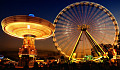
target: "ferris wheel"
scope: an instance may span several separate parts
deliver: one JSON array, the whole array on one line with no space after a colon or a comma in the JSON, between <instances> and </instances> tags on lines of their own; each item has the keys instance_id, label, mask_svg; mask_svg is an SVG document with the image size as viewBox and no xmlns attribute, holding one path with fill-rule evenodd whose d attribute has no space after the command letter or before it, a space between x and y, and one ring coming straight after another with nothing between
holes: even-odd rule
<instances>
[{"instance_id":1,"label":"ferris wheel","mask_svg":"<svg viewBox=\"0 0 120 70\"><path fill-rule=\"evenodd\" d=\"M110 44L115 45L117 43L118 39L118 37L119 31L117 22L115 18L110 11L101 5L96 3L84 1L80 2L78 2L71 4L66 7L61 11L59 13L55 19L54 22L54 24L56 28L56 30L53 36L53 40L57 49L63 54L67 57L71 58L75 52L76 57L75 55L76 58L80 58L86 55L91 55L91 50L93 47L98 54L99 55L101 55L101 51L103 55L104 53L105 55L104 49L103 51L100 45L101 44Z\"/></svg>"}]
</instances>

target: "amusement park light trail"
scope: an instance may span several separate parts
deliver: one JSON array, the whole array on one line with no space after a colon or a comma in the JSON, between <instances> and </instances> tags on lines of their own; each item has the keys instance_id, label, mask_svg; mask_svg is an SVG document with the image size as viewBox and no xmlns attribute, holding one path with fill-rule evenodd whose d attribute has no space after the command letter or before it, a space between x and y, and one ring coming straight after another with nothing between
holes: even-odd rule
<instances>
[{"instance_id":1,"label":"amusement park light trail","mask_svg":"<svg viewBox=\"0 0 120 70\"><path fill-rule=\"evenodd\" d=\"M3 29L6 33L19 38L24 38L24 35L30 34L31 35L35 35L36 37L36 39L43 39L47 37L52 35L53 32L51 31L55 28L49 24L51 24L51 23L45 20L40 19L37 17L30 17L29 15L29 17L22 15L18 15L20 16L14 16L8 17L3 20L1 24L2 24ZM17 19L14 19L15 18Z\"/></svg>"},{"instance_id":2,"label":"amusement park light trail","mask_svg":"<svg viewBox=\"0 0 120 70\"><path fill-rule=\"evenodd\" d=\"M9 26L6 26L5 31L7 33L11 35L16 37L23 38L23 35L28 34L30 33L37 36L40 37L43 35L46 34L47 37L47 33L43 33L44 32L46 31L48 32L51 33L51 31L50 30L45 30L45 28L47 28L47 27L41 26L42 25L34 24L34 25L30 23L27 23L27 22L17 22L17 23L10 23ZM34 27L31 27L31 29L33 29L33 30L27 30L30 29L30 26L34 26ZM41 29L44 29L44 31L41 31ZM39 27L42 27L40 30ZM24 25L24 24L27 24L27 25ZM19 28L21 28L20 30ZM43 33L43 34L40 33ZM40 26L38 27L38 26ZM29 26L28 26L29 25ZM19 27L18 26L19 26ZM20 27L21 26L21 27ZM24 30L24 31L23 31ZM39 32L40 31L40 32ZM49 34L48 34L49 35ZM37 37L36 37L37 38ZM39 39L39 38L38 38Z\"/></svg>"}]
</instances>

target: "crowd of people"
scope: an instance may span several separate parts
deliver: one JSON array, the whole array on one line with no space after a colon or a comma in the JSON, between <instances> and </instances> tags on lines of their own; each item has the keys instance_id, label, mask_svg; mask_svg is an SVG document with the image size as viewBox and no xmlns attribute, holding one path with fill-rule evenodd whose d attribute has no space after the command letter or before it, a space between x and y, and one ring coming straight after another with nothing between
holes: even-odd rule
<instances>
[{"instance_id":1,"label":"crowd of people","mask_svg":"<svg viewBox=\"0 0 120 70\"><path fill-rule=\"evenodd\" d=\"M34 64L34 67L30 68L27 66L22 67L24 68L15 68L15 66L11 64L7 65L4 65L0 64L0 70L120 70L120 67L115 65L116 64L110 64L109 62L101 63L89 62L85 62L73 63L75 62L71 63L61 63L63 64L55 62L48 64L45 65L45 64L41 66L42 65L39 65L36 61Z\"/></svg>"}]
</instances>

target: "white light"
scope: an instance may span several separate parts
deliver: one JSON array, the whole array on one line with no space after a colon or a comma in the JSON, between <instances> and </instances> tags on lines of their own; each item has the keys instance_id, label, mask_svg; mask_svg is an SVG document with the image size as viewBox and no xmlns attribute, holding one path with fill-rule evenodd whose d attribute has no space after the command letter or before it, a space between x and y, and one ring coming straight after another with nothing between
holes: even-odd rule
<instances>
[{"instance_id":1,"label":"white light","mask_svg":"<svg viewBox=\"0 0 120 70\"><path fill-rule=\"evenodd\" d=\"M30 29L30 25L27 25L27 29Z\"/></svg>"}]
</instances>

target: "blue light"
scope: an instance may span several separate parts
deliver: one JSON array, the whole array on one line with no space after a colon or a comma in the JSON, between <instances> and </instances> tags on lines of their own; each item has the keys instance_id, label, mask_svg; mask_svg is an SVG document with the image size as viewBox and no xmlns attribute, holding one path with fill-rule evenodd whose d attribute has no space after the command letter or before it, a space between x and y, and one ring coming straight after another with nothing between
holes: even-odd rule
<instances>
[{"instance_id":1,"label":"blue light","mask_svg":"<svg viewBox=\"0 0 120 70\"><path fill-rule=\"evenodd\" d=\"M35 17L34 14L28 14L30 15L28 16Z\"/></svg>"},{"instance_id":2,"label":"blue light","mask_svg":"<svg viewBox=\"0 0 120 70\"><path fill-rule=\"evenodd\" d=\"M3 59L5 57L0 57L0 59Z\"/></svg>"},{"instance_id":3,"label":"blue light","mask_svg":"<svg viewBox=\"0 0 120 70\"><path fill-rule=\"evenodd\" d=\"M2 55L0 55L0 59L3 59L5 57Z\"/></svg>"}]
</instances>

